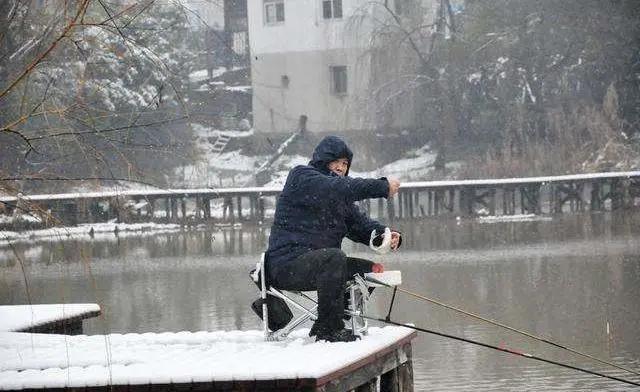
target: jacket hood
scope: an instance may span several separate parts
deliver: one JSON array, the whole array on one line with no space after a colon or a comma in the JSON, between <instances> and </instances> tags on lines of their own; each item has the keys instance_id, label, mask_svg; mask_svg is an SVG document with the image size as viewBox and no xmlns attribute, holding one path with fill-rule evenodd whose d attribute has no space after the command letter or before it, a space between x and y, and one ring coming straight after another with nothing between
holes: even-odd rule
<instances>
[{"instance_id":1,"label":"jacket hood","mask_svg":"<svg viewBox=\"0 0 640 392\"><path fill-rule=\"evenodd\" d=\"M319 144L316 147L313 154L312 159L308 164L326 173L330 173L327 166L329 162L342 158L347 158L349 162L346 174L347 176L352 163L353 153L344 141L338 137L334 136L327 136L321 140Z\"/></svg>"}]
</instances>

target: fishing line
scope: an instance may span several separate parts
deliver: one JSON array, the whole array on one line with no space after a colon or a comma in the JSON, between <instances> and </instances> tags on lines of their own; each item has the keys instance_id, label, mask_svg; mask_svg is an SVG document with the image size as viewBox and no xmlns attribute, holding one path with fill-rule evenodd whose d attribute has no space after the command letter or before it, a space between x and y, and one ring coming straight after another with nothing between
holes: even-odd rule
<instances>
[{"instance_id":1,"label":"fishing line","mask_svg":"<svg viewBox=\"0 0 640 392\"><path fill-rule=\"evenodd\" d=\"M468 316L508 330L548 344L575 354L618 369L636 375L640 375L640 373L633 370L593 356L575 349L548 339L507 325L464 310L431 298L429 298L402 288L395 286L391 286L374 278L367 278L370 280L378 284L394 289L394 295L386 319L390 321L391 308L395 295L396 290L420 299L460 313Z\"/></svg>"},{"instance_id":2,"label":"fishing line","mask_svg":"<svg viewBox=\"0 0 640 392\"><path fill-rule=\"evenodd\" d=\"M473 340L428 329L401 323L388 319L379 318L362 315L361 317L393 325L400 326L416 330L422 332L436 335L492 349L516 355L522 357L539 361L578 371L605 378L636 386L640 386L640 383L635 382L586 369L541 357L531 354L507 348L492 345L478 341Z\"/></svg>"}]
</instances>

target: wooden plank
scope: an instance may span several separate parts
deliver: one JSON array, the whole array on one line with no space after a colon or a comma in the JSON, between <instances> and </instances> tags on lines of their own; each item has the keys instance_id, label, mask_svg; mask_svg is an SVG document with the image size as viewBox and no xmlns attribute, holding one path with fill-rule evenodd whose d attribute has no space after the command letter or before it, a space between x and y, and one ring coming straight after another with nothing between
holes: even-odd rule
<instances>
[{"instance_id":1,"label":"wooden plank","mask_svg":"<svg viewBox=\"0 0 640 392\"><path fill-rule=\"evenodd\" d=\"M2 330L18 332L47 333L54 333L72 335L82 334L82 320L94 317L101 315L101 311L97 305L93 304L38 304L36 305L6 305L0 306L0 320L13 320L10 322L0 323L3 325ZM66 306L67 312L65 315L64 308ZM84 305L91 305L87 307Z\"/></svg>"},{"instance_id":2,"label":"wooden plank","mask_svg":"<svg viewBox=\"0 0 640 392\"><path fill-rule=\"evenodd\" d=\"M371 379L373 377L365 378L371 375L375 371L378 376L385 373L410 359L411 353L411 342L418 334L414 332L392 345L368 356L352 364L320 378L316 380L316 387L324 387L329 384L344 389L334 389L334 387L327 387L326 391L341 390L350 390L358 386Z\"/></svg>"},{"instance_id":3,"label":"wooden plank","mask_svg":"<svg viewBox=\"0 0 640 392\"><path fill-rule=\"evenodd\" d=\"M381 376L380 387L380 392L399 392L399 383L398 368L395 368L385 373Z\"/></svg>"},{"instance_id":4,"label":"wooden plank","mask_svg":"<svg viewBox=\"0 0 640 392\"><path fill-rule=\"evenodd\" d=\"M358 387L353 391L357 392L376 392L377 390L377 378L376 378Z\"/></svg>"}]
</instances>

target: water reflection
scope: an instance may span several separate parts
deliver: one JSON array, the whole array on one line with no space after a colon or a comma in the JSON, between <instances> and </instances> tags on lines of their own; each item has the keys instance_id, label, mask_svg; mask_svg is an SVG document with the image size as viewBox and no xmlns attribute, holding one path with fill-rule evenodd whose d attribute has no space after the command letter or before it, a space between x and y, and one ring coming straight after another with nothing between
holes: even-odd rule
<instances>
[{"instance_id":1,"label":"water reflection","mask_svg":"<svg viewBox=\"0 0 640 392\"><path fill-rule=\"evenodd\" d=\"M374 257L392 269L402 269L405 288L605 358L610 358L631 368L640 369L640 240L639 213L621 215L603 214L562 216L549 221L486 223L474 221L446 221L400 222L397 226L405 235L404 250L386 258ZM106 315L87 324L88 333L236 329L258 329L259 321L247 306L258 293L246 275L266 245L267 230L245 231L231 228L227 230L169 233L140 237L108 237L91 241L78 240L17 244L14 250L0 249L0 304L59 302L100 302ZM428 335L420 335L414 345L416 390L624 390L621 384ZM517 349L599 371L609 371L603 366L452 312L402 295L394 307L395 318L444 332ZM391 293L378 290L374 306L378 314L385 314ZM371 257L363 246L346 245L348 252ZM618 370L608 374L632 378ZM27 285L18 258L23 259Z\"/></svg>"}]
</instances>

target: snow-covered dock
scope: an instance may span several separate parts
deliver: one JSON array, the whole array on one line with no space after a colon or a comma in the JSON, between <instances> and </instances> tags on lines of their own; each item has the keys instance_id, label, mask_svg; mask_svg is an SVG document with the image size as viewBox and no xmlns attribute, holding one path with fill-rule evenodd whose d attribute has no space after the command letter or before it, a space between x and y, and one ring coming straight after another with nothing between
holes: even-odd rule
<instances>
[{"instance_id":1,"label":"snow-covered dock","mask_svg":"<svg viewBox=\"0 0 640 392\"><path fill-rule=\"evenodd\" d=\"M0 306L0 332L26 332L49 333L62 333L70 335L82 333L82 320L100 315L101 310L98 304L39 304L37 305L6 305Z\"/></svg>"},{"instance_id":2,"label":"snow-covered dock","mask_svg":"<svg viewBox=\"0 0 640 392\"><path fill-rule=\"evenodd\" d=\"M411 341L415 336L415 331L400 327L371 328L362 340L346 343L317 342L307 336L308 328L296 331L284 342L265 342L261 331L198 332L121 334L86 336L50 335L0 332L0 390L55 389L85 389L93 391L125 390L132 391L179 390L322 390L326 391L369 390L379 377L384 388L400 383L405 385L404 391L412 390Z\"/></svg>"}]
</instances>

